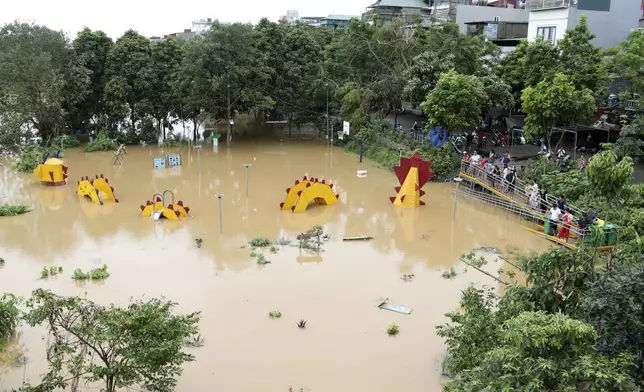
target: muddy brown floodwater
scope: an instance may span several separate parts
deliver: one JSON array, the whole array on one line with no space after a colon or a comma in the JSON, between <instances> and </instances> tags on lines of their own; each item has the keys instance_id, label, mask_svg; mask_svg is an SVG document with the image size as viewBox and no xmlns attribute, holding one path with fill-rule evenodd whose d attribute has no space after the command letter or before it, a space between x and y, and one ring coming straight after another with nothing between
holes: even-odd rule
<instances>
[{"instance_id":1,"label":"muddy brown floodwater","mask_svg":"<svg viewBox=\"0 0 644 392\"><path fill-rule=\"evenodd\" d=\"M414 209L396 208L388 201L398 183L396 176L339 149L312 143L270 143L256 142L200 151L183 148L181 167L154 170L152 158L177 151L161 151L156 147L131 146L121 166L112 166L112 152L87 154L79 150L66 150L65 163L69 168L68 186L52 188L39 185L32 175L12 173L6 163L0 169L0 195L6 202L31 204L35 210L23 216L0 218L0 255L7 263L0 271L0 290L27 297L38 286L66 295L85 295L100 303L126 304L130 298L164 296L179 303L181 312L202 311L200 329L206 345L192 350L197 360L186 365L176 391L184 392L241 392L307 390L314 392L350 392L437 391L441 387L440 364L444 354L444 342L435 334L435 326L444 322L444 313L457 308L461 290L472 284L495 284L491 279L471 269L466 271L457 256L479 246L544 249L544 241L515 227L503 213L467 201L459 202L457 220L452 220L453 197L448 184L437 182L424 186L426 206ZM305 174L335 181L341 199L337 205L311 207L299 215L278 209L288 188ZM254 236L293 238L314 224L321 224L332 237L318 256L299 251L298 247L282 246L277 254L265 253L272 263L258 267L246 243ZM26 369L6 367L0 371L0 390L20 386L24 376L35 383L46 369L44 331L22 327L20 339L28 359ZM167 188L190 209L193 220L155 222L141 216L139 206ZM108 179L121 203L97 205L75 195L77 179L103 173ZM70 278L74 268L92 269L104 263L112 275L102 284L76 285ZM411 316L377 309L378 297L413 308ZM42 266L63 266L63 275L39 281ZM220 235L216 193L223 193L223 231ZM341 242L342 236L374 236L371 242ZM385 333L391 322L400 325L400 334L393 339ZM454 266L459 273L453 280L442 278L442 272ZM244 163L249 163L249 197L246 198ZM269 311L281 310L282 319L269 320ZM307 319L307 329L299 330L295 323L300 319ZM416 274L412 282L403 282L401 274ZM355 176L360 169L369 170L366 179ZM194 245L196 237L204 239L201 249Z\"/></svg>"}]
</instances>

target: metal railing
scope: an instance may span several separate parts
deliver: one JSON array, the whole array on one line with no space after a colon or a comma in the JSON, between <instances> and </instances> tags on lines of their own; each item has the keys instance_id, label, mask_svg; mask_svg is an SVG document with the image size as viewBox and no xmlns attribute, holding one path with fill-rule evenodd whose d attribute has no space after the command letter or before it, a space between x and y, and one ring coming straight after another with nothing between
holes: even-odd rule
<instances>
[{"instance_id":1,"label":"metal railing","mask_svg":"<svg viewBox=\"0 0 644 392\"><path fill-rule=\"evenodd\" d=\"M468 199L491 206L493 208L502 211L509 212L516 216L518 224L534 231L542 233L550 238L555 236L543 233L545 220L549 219L539 212L528 210L493 193L485 189L478 190L473 188L469 188L462 185L458 191L459 196ZM573 248L583 245L580 240L589 233L581 230L578 226L572 224L568 227L570 232L570 240L557 240L561 244ZM562 228L562 223L558 222L559 228ZM451 191L455 193L456 189Z\"/></svg>"},{"instance_id":2,"label":"metal railing","mask_svg":"<svg viewBox=\"0 0 644 392\"><path fill-rule=\"evenodd\" d=\"M529 11L550 9L563 8L567 8L571 6L576 6L576 0L527 0L526 4L525 9Z\"/></svg>"},{"instance_id":3,"label":"metal railing","mask_svg":"<svg viewBox=\"0 0 644 392\"><path fill-rule=\"evenodd\" d=\"M523 204L525 209L532 209L528 202L529 198L529 184L519 178L515 178L514 184L510 184L502 180L500 176L489 177L485 169L470 164L462 160L460 172L475 178L478 182L482 183L508 197L513 199L516 204ZM539 205L544 204L549 208L558 201L557 197L548 194L545 201L539 195ZM567 208L569 208L574 216L578 218L583 214L583 210L573 205L567 204Z\"/></svg>"}]
</instances>

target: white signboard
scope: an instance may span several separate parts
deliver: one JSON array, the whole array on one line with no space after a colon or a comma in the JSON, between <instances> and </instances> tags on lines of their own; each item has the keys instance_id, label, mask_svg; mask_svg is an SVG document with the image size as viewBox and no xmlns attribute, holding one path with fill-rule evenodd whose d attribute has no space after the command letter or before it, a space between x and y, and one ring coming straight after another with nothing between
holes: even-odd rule
<instances>
[{"instance_id":1,"label":"white signboard","mask_svg":"<svg viewBox=\"0 0 644 392\"><path fill-rule=\"evenodd\" d=\"M350 133L350 123L346 121L343 121L343 132L345 135L349 135Z\"/></svg>"}]
</instances>

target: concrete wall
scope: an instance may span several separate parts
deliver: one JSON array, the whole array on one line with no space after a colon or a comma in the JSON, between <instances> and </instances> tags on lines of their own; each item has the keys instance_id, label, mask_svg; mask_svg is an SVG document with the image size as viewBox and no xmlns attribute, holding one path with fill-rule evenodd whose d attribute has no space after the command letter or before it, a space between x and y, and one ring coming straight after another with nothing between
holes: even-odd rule
<instances>
[{"instance_id":1,"label":"concrete wall","mask_svg":"<svg viewBox=\"0 0 644 392\"><path fill-rule=\"evenodd\" d=\"M568 28L573 28L577 25L581 15L584 14L588 16L588 24L591 30L596 36L593 43L604 48L615 46L628 37L631 30L638 28L642 4L642 0L612 0L609 12L579 10L575 8L571 8L570 17Z\"/></svg>"},{"instance_id":2,"label":"concrete wall","mask_svg":"<svg viewBox=\"0 0 644 392\"><path fill-rule=\"evenodd\" d=\"M538 27L556 27L556 40L560 40L564 37L565 33L569 26L570 8L560 8L562 9L557 9L534 11L529 12L528 41L534 41L537 36Z\"/></svg>"},{"instance_id":3,"label":"concrete wall","mask_svg":"<svg viewBox=\"0 0 644 392\"><path fill-rule=\"evenodd\" d=\"M500 21L511 22L527 22L529 17L529 12L522 9L475 6L461 4L457 5L456 18L456 22L459 26L461 33L465 34L467 31L467 27L464 23L471 22L493 21L495 16L498 16Z\"/></svg>"},{"instance_id":4,"label":"concrete wall","mask_svg":"<svg viewBox=\"0 0 644 392\"><path fill-rule=\"evenodd\" d=\"M578 23L581 15L587 15L589 28L597 37L593 40L593 44L606 48L617 45L623 40L627 38L631 30L638 28L642 4L641 0L613 0L609 12L601 11L578 10L574 7L558 9L533 11L529 12L528 41L534 41L537 35L537 27L556 26L556 40L564 38L565 30L574 28Z\"/></svg>"}]
</instances>

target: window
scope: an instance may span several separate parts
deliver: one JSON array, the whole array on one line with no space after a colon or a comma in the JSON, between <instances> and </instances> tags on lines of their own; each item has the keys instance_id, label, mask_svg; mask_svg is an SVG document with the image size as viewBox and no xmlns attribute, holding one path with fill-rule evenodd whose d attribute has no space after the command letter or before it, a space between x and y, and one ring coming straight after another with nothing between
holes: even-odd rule
<instances>
[{"instance_id":1,"label":"window","mask_svg":"<svg viewBox=\"0 0 644 392\"><path fill-rule=\"evenodd\" d=\"M554 45L556 42L556 27L552 26L547 26L549 27L538 27L537 30L537 36L541 36L544 41L550 42Z\"/></svg>"},{"instance_id":2,"label":"window","mask_svg":"<svg viewBox=\"0 0 644 392\"><path fill-rule=\"evenodd\" d=\"M493 19L494 22L499 22L500 20L500 16L494 16Z\"/></svg>"}]
</instances>

